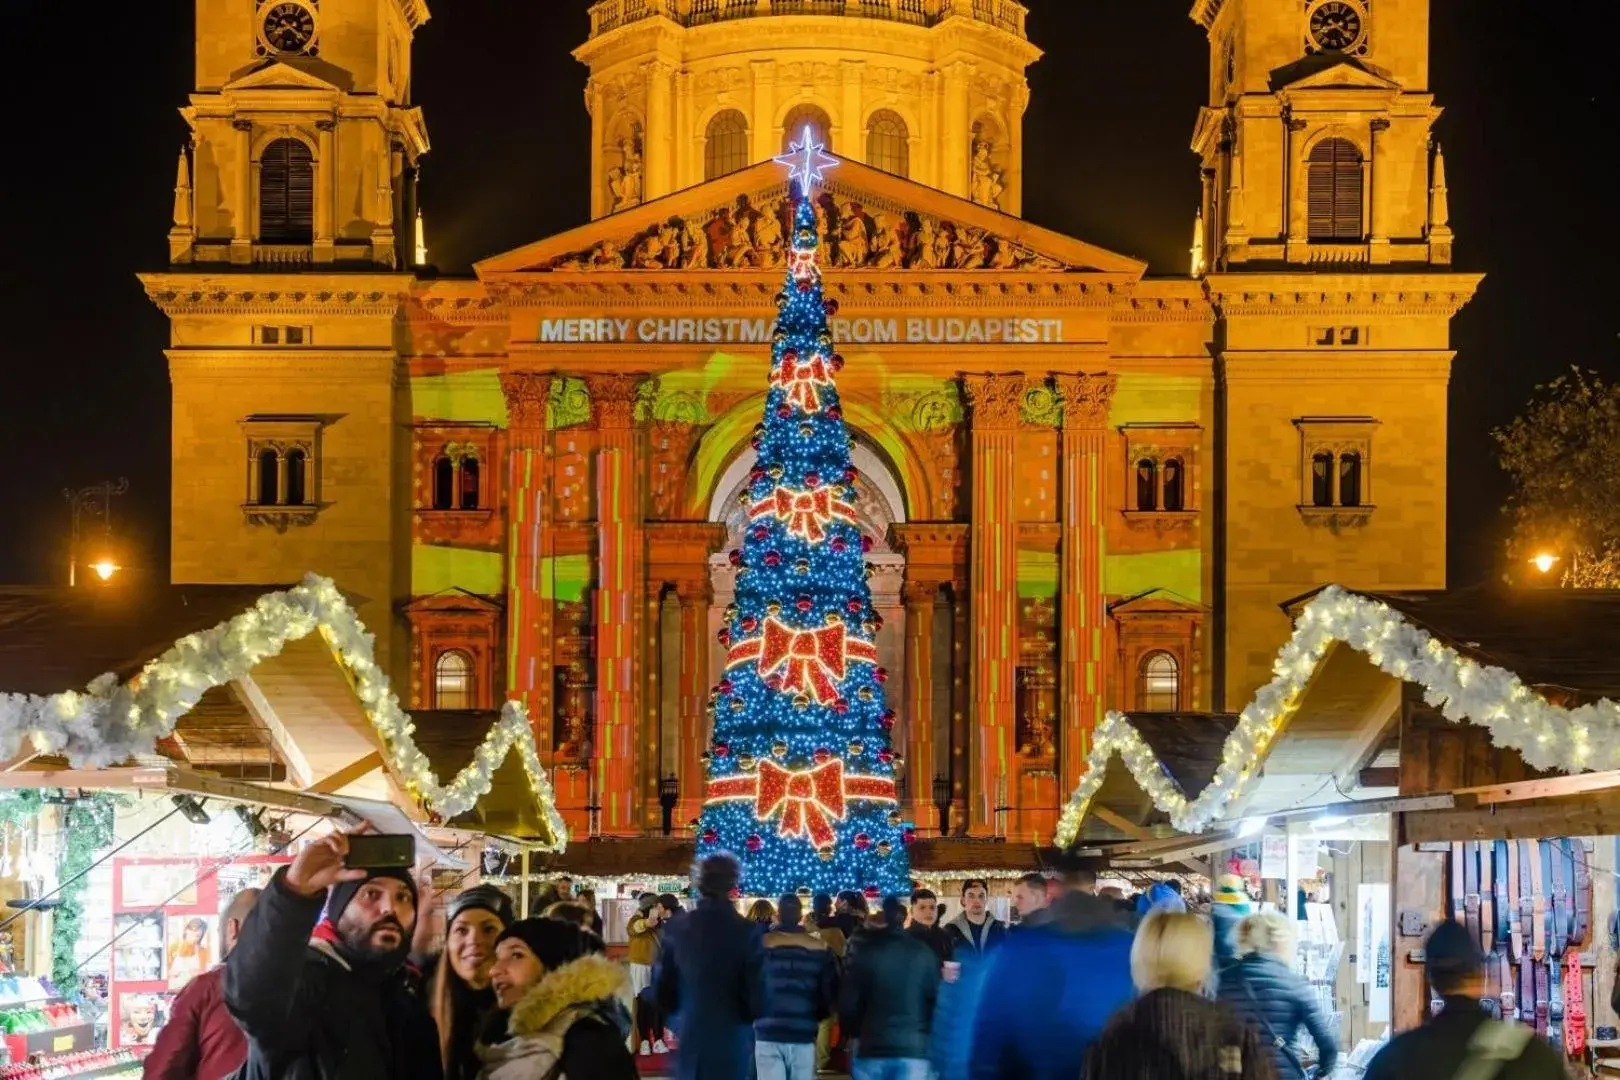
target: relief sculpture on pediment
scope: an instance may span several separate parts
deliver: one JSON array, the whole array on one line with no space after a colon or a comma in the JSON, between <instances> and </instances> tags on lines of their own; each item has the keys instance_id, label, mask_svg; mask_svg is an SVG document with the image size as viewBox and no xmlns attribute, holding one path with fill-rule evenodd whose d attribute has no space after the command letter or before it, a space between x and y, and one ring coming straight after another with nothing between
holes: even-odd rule
<instances>
[{"instance_id":1,"label":"relief sculpture on pediment","mask_svg":"<svg viewBox=\"0 0 1620 1080\"><path fill-rule=\"evenodd\" d=\"M988 230L894 206L875 205L881 201L853 193L823 192L814 209L825 248L825 265L848 270L1009 270L1062 271L1064 264ZM603 239L593 247L556 258L545 267L553 271L682 270L765 270L783 267L792 207L783 187L752 195L740 195L731 203L704 213L670 217L629 237Z\"/></svg>"}]
</instances>

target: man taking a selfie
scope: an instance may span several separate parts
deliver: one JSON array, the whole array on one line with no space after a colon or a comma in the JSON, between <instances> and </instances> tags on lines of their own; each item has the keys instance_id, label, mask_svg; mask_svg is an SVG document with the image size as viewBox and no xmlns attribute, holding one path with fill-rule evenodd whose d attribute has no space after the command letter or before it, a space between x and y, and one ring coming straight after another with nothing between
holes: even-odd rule
<instances>
[{"instance_id":1,"label":"man taking a selfie","mask_svg":"<svg viewBox=\"0 0 1620 1080\"><path fill-rule=\"evenodd\" d=\"M416 918L417 891L409 867L368 868L348 865L351 834L335 832L301 849L290 866L277 872L246 919L226 964L225 1002L250 1044L244 1080L313 1080L324 1077L442 1080L442 1066L435 1026L425 1007L408 992L404 967Z\"/></svg>"}]
</instances>

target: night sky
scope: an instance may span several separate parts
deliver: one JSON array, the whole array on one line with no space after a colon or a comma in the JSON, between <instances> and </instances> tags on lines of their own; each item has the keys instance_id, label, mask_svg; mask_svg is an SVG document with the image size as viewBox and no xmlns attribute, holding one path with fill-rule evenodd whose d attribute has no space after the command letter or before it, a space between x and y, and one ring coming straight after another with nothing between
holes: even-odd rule
<instances>
[{"instance_id":1,"label":"night sky","mask_svg":"<svg viewBox=\"0 0 1620 1080\"><path fill-rule=\"evenodd\" d=\"M18 74L8 121L8 166L0 171L5 343L0 439L4 462L0 582L64 581L68 510L60 490L127 475L132 490L114 503L127 566L166 578L169 422L165 319L146 301L134 274L165 267L176 152L187 136L176 110L191 88L192 4L182 0L146 4L138 20L90 12L84 5L27 0L7 5L11 32L39 64L33 82ZM1598 0L1543 7L1469 0L1434 0L1431 88L1446 111L1437 128L1447 153L1456 269L1486 271L1486 285L1453 325L1458 354L1451 387L1450 580L1459 585L1500 572L1503 484L1487 433L1515 413L1536 384L1574 363L1616 371L1616 268L1620 261L1620 200L1609 160L1619 124L1610 54L1620 8ZM1199 180L1188 140L1207 86L1203 32L1186 17L1187 0L1032 0L1028 33L1047 54L1031 71L1033 99L1026 122L1025 216L1041 225L1150 261L1155 273L1184 274ZM466 272L471 262L582 223L588 216L588 119L583 107L584 70L568 54L587 34L586 0L434 0L432 19L417 37L415 95L425 110L434 150L424 163L422 198L432 258L446 273ZM91 85L96 104L72 89Z\"/></svg>"}]
</instances>

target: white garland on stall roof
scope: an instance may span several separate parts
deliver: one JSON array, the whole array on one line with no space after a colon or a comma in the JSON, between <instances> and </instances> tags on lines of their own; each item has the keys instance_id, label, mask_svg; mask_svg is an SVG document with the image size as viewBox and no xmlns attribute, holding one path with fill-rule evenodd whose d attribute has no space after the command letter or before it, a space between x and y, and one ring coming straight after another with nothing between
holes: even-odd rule
<instances>
[{"instance_id":1,"label":"white garland on stall roof","mask_svg":"<svg viewBox=\"0 0 1620 1080\"><path fill-rule=\"evenodd\" d=\"M1353 647L1384 673L1423 687L1425 700L1452 722L1466 721L1487 728L1495 745L1515 749L1532 768L1570 773L1620 767L1620 705L1607 698L1569 709L1549 703L1510 671L1466 658L1380 601L1330 585L1305 606L1296 621L1294 632L1273 663L1274 677L1239 714L1238 722L1223 746L1222 759L1210 784L1194 799L1187 799L1124 714L1110 710L1094 733L1086 771L1062 810L1054 839L1060 847L1072 844L1113 755L1118 753L1136 782L1179 832L1205 832L1259 771L1271 743L1281 731L1320 662L1335 641Z\"/></svg>"},{"instance_id":2,"label":"white garland on stall roof","mask_svg":"<svg viewBox=\"0 0 1620 1080\"><path fill-rule=\"evenodd\" d=\"M520 701L508 701L469 764L447 784L440 784L413 737L414 725L401 707L374 655L373 640L332 580L310 573L298 587L261 596L252 608L214 628L184 637L122 686L111 673L97 677L84 692L69 691L48 696L0 694L0 761L15 757L25 740L34 752L65 756L75 768L105 768L151 752L208 690L246 676L261 662L280 653L285 645L318 630L342 663L398 777L431 809L447 821L471 809L492 787L494 771L515 747L552 833L548 851L563 851L568 836L550 783L538 759L527 714Z\"/></svg>"}]
</instances>

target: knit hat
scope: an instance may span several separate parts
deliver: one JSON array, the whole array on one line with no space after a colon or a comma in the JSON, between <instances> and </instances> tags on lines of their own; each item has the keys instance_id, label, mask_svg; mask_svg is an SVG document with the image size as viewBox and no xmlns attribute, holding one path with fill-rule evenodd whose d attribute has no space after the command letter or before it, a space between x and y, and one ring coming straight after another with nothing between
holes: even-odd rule
<instances>
[{"instance_id":1,"label":"knit hat","mask_svg":"<svg viewBox=\"0 0 1620 1080\"><path fill-rule=\"evenodd\" d=\"M465 890L452 899L448 905L446 925L453 924L457 917L468 910L482 910L494 915L504 927L509 926L515 921L514 906L509 896L495 885L481 884Z\"/></svg>"},{"instance_id":2,"label":"knit hat","mask_svg":"<svg viewBox=\"0 0 1620 1080\"><path fill-rule=\"evenodd\" d=\"M404 882L409 889L414 907L418 899L417 885L408 868L398 867L368 869L366 878L350 881L342 881L330 886L324 909L325 917L335 926L350 903L363 885L370 881L382 878L389 878Z\"/></svg>"},{"instance_id":3,"label":"knit hat","mask_svg":"<svg viewBox=\"0 0 1620 1080\"><path fill-rule=\"evenodd\" d=\"M601 941L596 936L571 923L555 918L540 917L519 920L509 925L497 939L496 944L511 939L521 940L549 972L585 955L602 951Z\"/></svg>"},{"instance_id":4,"label":"knit hat","mask_svg":"<svg viewBox=\"0 0 1620 1080\"><path fill-rule=\"evenodd\" d=\"M1472 934L1461 924L1453 920L1446 920L1438 925L1430 935L1424 946L1424 960L1425 972L1430 982L1441 986L1450 987L1481 970L1483 961L1476 935Z\"/></svg>"},{"instance_id":5,"label":"knit hat","mask_svg":"<svg viewBox=\"0 0 1620 1080\"><path fill-rule=\"evenodd\" d=\"M1221 876L1218 880L1212 896L1213 903L1247 906L1251 901L1242 877L1237 874L1229 873Z\"/></svg>"}]
</instances>

